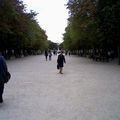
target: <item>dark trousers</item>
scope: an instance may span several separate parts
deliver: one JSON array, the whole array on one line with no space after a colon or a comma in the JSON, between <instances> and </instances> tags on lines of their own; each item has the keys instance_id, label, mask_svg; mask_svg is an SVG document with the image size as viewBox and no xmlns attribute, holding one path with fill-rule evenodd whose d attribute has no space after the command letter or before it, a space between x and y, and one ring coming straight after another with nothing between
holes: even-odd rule
<instances>
[{"instance_id":1,"label":"dark trousers","mask_svg":"<svg viewBox=\"0 0 120 120\"><path fill-rule=\"evenodd\" d=\"M4 84L2 83L0 83L0 102L4 101L3 100L3 97L2 97L4 90Z\"/></svg>"},{"instance_id":2,"label":"dark trousers","mask_svg":"<svg viewBox=\"0 0 120 120\"><path fill-rule=\"evenodd\" d=\"M45 55L46 60L47 62L47 57L49 56Z\"/></svg>"}]
</instances>

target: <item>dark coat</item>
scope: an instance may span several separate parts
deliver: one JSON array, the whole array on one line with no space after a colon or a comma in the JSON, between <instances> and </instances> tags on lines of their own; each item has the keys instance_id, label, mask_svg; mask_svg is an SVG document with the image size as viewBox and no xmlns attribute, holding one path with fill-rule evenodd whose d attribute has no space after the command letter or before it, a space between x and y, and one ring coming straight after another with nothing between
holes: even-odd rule
<instances>
[{"instance_id":1,"label":"dark coat","mask_svg":"<svg viewBox=\"0 0 120 120\"><path fill-rule=\"evenodd\" d=\"M62 54L58 55L58 57L57 62L59 67L63 67L64 66L64 62L65 64L66 62L65 58L63 54Z\"/></svg>"},{"instance_id":2,"label":"dark coat","mask_svg":"<svg viewBox=\"0 0 120 120\"><path fill-rule=\"evenodd\" d=\"M8 70L7 71L7 66L5 60L3 56L0 56L0 82L3 82L4 81L4 77L5 75Z\"/></svg>"},{"instance_id":3,"label":"dark coat","mask_svg":"<svg viewBox=\"0 0 120 120\"><path fill-rule=\"evenodd\" d=\"M45 50L45 56L48 56L48 51Z\"/></svg>"}]
</instances>

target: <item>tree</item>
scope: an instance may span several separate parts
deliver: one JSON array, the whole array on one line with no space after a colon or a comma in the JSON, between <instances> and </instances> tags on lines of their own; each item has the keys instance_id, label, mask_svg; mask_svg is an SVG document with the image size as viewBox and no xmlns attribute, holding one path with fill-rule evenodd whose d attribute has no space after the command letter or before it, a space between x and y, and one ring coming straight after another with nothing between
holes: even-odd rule
<instances>
[{"instance_id":1,"label":"tree","mask_svg":"<svg viewBox=\"0 0 120 120\"><path fill-rule=\"evenodd\" d=\"M70 15L68 27L65 34L64 35L64 44L65 48L67 46L71 46L72 49L89 49L93 46L92 44L96 37L97 37L98 33L98 32L96 33L96 31L97 27L96 29L97 23L95 22L96 20L96 2L93 0L69 0L68 5L67 3L67 7L69 10ZM95 34L96 36L94 37L92 33L93 32L94 32L97 34Z\"/></svg>"},{"instance_id":2,"label":"tree","mask_svg":"<svg viewBox=\"0 0 120 120\"><path fill-rule=\"evenodd\" d=\"M53 42L49 40L48 43L48 48L52 50L57 50L58 48L58 44Z\"/></svg>"},{"instance_id":3,"label":"tree","mask_svg":"<svg viewBox=\"0 0 120 120\"><path fill-rule=\"evenodd\" d=\"M19 51L27 49L44 49L46 46L47 48L47 36L44 30L40 27L35 18L35 17L37 14L37 13L31 10L30 13L27 13L25 8L26 8L22 1L16 0L4 0L3 2L2 0L2 5L0 7L0 43L0 48L2 51L6 51L6 50L10 51L12 50Z\"/></svg>"},{"instance_id":4,"label":"tree","mask_svg":"<svg viewBox=\"0 0 120 120\"><path fill-rule=\"evenodd\" d=\"M99 26L100 30L103 35L103 39L104 38L102 42L103 43L103 47L108 47L105 49L113 49L115 52L117 48L118 49L119 63L120 65L120 55L119 50L120 52L119 48L120 50L120 39L119 41L120 35L120 27L119 23L120 19L120 2L119 0L113 1L115 0L112 0L108 1L110 0L102 1L104 0L99 0L98 5L98 10Z\"/></svg>"}]
</instances>

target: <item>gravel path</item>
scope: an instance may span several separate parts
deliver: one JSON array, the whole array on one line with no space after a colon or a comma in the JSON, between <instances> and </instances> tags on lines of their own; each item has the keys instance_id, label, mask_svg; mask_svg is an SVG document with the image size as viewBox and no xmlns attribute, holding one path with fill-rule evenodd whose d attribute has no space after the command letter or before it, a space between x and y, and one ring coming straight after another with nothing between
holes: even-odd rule
<instances>
[{"instance_id":1,"label":"gravel path","mask_svg":"<svg viewBox=\"0 0 120 120\"><path fill-rule=\"evenodd\" d=\"M64 74L58 74L58 70L56 68L56 61L57 57L52 55L52 61L45 61L44 55L32 56L14 60L7 61L8 67L12 75L12 77L9 83L5 85L4 99L4 103L0 105L0 120L120 120L120 66L114 64L103 62L105 63L98 62L94 62L90 59L82 58L74 56L66 57L66 62L64 69Z\"/></svg>"}]
</instances>

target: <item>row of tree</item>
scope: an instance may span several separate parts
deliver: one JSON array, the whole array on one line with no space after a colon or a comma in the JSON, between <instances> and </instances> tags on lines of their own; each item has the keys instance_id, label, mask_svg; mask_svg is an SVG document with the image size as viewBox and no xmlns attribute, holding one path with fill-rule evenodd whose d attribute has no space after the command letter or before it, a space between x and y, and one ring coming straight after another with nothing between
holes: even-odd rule
<instances>
[{"instance_id":1,"label":"row of tree","mask_svg":"<svg viewBox=\"0 0 120 120\"><path fill-rule=\"evenodd\" d=\"M69 14L68 25L65 30L65 33L63 34L64 38L64 43L63 41L64 48L71 50L78 50L87 51L92 49L94 52L95 55L97 51L98 52L105 55L106 54L109 52L114 52L114 55L119 56L120 56L120 53L119 54L120 48L120 23L119 25L120 19L120 0L69 0L67 4L67 8L69 9ZM119 64L120 62L120 57L119 58Z\"/></svg>"},{"instance_id":2,"label":"row of tree","mask_svg":"<svg viewBox=\"0 0 120 120\"><path fill-rule=\"evenodd\" d=\"M59 46L58 43L53 42L49 40L48 41L48 49L51 50L58 50Z\"/></svg>"},{"instance_id":3,"label":"row of tree","mask_svg":"<svg viewBox=\"0 0 120 120\"><path fill-rule=\"evenodd\" d=\"M31 10L30 12L26 12L26 7L21 0L0 0L0 50L5 56L12 53L14 50L14 54L17 56L18 56L22 53L21 52L26 54L27 53L31 53L31 51L43 50L44 49L48 46L47 37L46 33L39 25L35 17L36 17L37 13Z\"/></svg>"}]
</instances>

